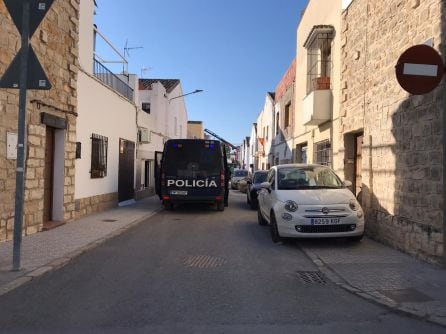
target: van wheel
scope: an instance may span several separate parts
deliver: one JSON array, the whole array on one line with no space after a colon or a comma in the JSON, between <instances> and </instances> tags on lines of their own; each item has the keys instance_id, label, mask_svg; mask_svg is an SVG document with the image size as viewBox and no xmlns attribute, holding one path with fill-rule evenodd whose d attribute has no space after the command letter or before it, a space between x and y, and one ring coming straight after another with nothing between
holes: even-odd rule
<instances>
[{"instance_id":1,"label":"van wheel","mask_svg":"<svg viewBox=\"0 0 446 334\"><path fill-rule=\"evenodd\" d=\"M168 201L163 201L163 206L165 210L169 211L173 210L174 206L173 203L172 203Z\"/></svg>"},{"instance_id":2,"label":"van wheel","mask_svg":"<svg viewBox=\"0 0 446 334\"><path fill-rule=\"evenodd\" d=\"M217 203L217 210L220 211L224 211L224 206L225 208L224 204L224 201L220 201L218 202Z\"/></svg>"}]
</instances>

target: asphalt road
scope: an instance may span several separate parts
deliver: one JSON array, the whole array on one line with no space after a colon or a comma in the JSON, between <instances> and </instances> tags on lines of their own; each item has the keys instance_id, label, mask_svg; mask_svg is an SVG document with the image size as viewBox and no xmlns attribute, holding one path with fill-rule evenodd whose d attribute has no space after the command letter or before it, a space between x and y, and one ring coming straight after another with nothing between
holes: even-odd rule
<instances>
[{"instance_id":1,"label":"asphalt road","mask_svg":"<svg viewBox=\"0 0 446 334\"><path fill-rule=\"evenodd\" d=\"M229 207L222 213L203 206L181 207L173 211L163 211L120 236L79 257L66 267L44 276L0 298L0 333L308 333L446 333L443 328L398 314L354 296L317 276L317 269L305 256L294 243L273 244L270 239L268 228L257 225L256 212L248 209L245 195L232 190Z\"/></svg>"}]
</instances>

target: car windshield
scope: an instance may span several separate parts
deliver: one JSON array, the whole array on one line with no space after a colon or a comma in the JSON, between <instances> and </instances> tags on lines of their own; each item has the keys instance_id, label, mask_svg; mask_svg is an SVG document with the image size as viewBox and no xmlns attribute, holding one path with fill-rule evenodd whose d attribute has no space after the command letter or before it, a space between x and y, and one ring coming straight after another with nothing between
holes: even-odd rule
<instances>
[{"instance_id":1,"label":"car windshield","mask_svg":"<svg viewBox=\"0 0 446 334\"><path fill-rule=\"evenodd\" d=\"M261 183L266 181L267 179L267 173L255 173L253 180L253 183Z\"/></svg>"},{"instance_id":2,"label":"car windshield","mask_svg":"<svg viewBox=\"0 0 446 334\"><path fill-rule=\"evenodd\" d=\"M248 176L248 171L246 170L238 170L234 171L234 176L237 177L243 177Z\"/></svg>"},{"instance_id":3,"label":"car windshield","mask_svg":"<svg viewBox=\"0 0 446 334\"><path fill-rule=\"evenodd\" d=\"M310 166L306 167L286 167L278 169L278 189L281 190L310 189L333 189L342 188L343 184L337 175L329 168L320 166Z\"/></svg>"}]
</instances>

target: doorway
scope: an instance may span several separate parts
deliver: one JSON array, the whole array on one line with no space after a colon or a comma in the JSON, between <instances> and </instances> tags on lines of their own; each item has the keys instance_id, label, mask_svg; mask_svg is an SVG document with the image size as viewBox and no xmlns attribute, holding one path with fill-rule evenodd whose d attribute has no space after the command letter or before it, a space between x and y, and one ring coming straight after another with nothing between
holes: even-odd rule
<instances>
[{"instance_id":1,"label":"doorway","mask_svg":"<svg viewBox=\"0 0 446 334\"><path fill-rule=\"evenodd\" d=\"M44 169L44 190L43 213L43 229L45 230L51 228L52 223L53 219L53 191L54 177L53 179L54 171L54 128L46 126L45 140L46 140L45 148Z\"/></svg>"},{"instance_id":2,"label":"doorway","mask_svg":"<svg viewBox=\"0 0 446 334\"><path fill-rule=\"evenodd\" d=\"M134 154L135 150L135 143L124 139L120 139L119 148L119 165L118 188L118 198L119 202L121 202L129 200L134 199L134 164L135 158Z\"/></svg>"}]
</instances>

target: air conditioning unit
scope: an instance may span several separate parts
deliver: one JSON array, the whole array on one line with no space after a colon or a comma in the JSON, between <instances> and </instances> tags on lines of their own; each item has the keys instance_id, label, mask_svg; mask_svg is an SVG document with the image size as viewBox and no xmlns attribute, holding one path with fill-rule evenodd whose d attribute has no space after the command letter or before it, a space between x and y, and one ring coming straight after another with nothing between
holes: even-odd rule
<instances>
[{"instance_id":1,"label":"air conditioning unit","mask_svg":"<svg viewBox=\"0 0 446 334\"><path fill-rule=\"evenodd\" d=\"M144 128L140 128L139 130L138 137L140 143L150 143L150 131L148 129Z\"/></svg>"}]
</instances>

